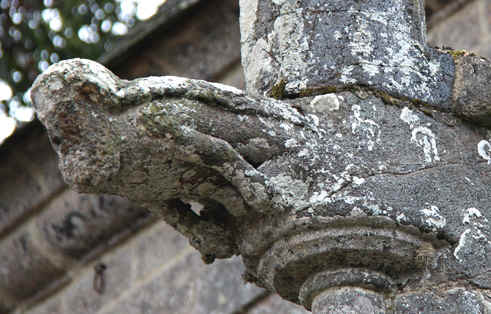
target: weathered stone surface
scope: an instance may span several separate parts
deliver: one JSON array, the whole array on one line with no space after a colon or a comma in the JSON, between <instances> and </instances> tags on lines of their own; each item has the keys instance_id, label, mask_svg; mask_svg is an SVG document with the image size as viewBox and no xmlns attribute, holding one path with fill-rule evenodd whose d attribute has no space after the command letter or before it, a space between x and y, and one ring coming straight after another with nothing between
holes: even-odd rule
<instances>
[{"instance_id":1,"label":"weathered stone surface","mask_svg":"<svg viewBox=\"0 0 491 314\"><path fill-rule=\"evenodd\" d=\"M279 313L298 314L307 314L311 312L296 304L282 300L279 296L275 294L270 296L263 300L259 302L252 308L246 313L251 314L275 314Z\"/></svg>"},{"instance_id":2,"label":"weathered stone surface","mask_svg":"<svg viewBox=\"0 0 491 314\"><path fill-rule=\"evenodd\" d=\"M95 247L110 239L115 234L124 230L128 231L140 221L151 219L148 210L131 205L125 200L119 197L104 195L99 196L78 194L72 191L67 191L47 206L45 211L37 218L35 223L39 233L51 248L74 259L80 259Z\"/></svg>"},{"instance_id":3,"label":"weathered stone surface","mask_svg":"<svg viewBox=\"0 0 491 314\"><path fill-rule=\"evenodd\" d=\"M106 307L110 307L115 301L127 294L131 289L139 290L143 282L147 281L163 272L184 261L184 257L192 252L186 244L186 239L177 233L169 226L161 222L152 225L146 230L140 233L123 246L102 256L95 261L70 274L71 282L53 298L58 300L63 305L57 313L97 313ZM44 306L31 308L27 313L38 313ZM104 270L99 276L96 272L97 265L104 265ZM102 280L102 289L96 289L98 280ZM169 281L165 281L166 285L173 286ZM148 249L152 244L152 250ZM182 265L183 268L190 265ZM132 313L123 311L120 313Z\"/></svg>"},{"instance_id":4,"label":"weathered stone surface","mask_svg":"<svg viewBox=\"0 0 491 314\"><path fill-rule=\"evenodd\" d=\"M452 289L438 293L432 291L428 291L416 293L410 293L396 298L394 303L395 313L433 313L437 314L452 313L481 313L486 314L487 312L484 303L483 297L479 292L461 288Z\"/></svg>"},{"instance_id":5,"label":"weathered stone surface","mask_svg":"<svg viewBox=\"0 0 491 314\"><path fill-rule=\"evenodd\" d=\"M423 1L389 1L385 0L361 2L356 1L255 1L244 0L240 3L245 9L241 14L242 53L248 92L275 96L275 88L284 83L282 94L289 97L337 88L343 88L348 85L363 85L387 92L393 95L402 96L433 104L442 105L450 99L454 70L452 60L449 55L436 51L426 46L426 39Z\"/></svg>"},{"instance_id":6,"label":"weathered stone surface","mask_svg":"<svg viewBox=\"0 0 491 314\"><path fill-rule=\"evenodd\" d=\"M44 302L35 307L35 311L26 311L27 313L44 314L66 313L66 312L63 306L61 298L51 297Z\"/></svg>"},{"instance_id":7,"label":"weathered stone surface","mask_svg":"<svg viewBox=\"0 0 491 314\"><path fill-rule=\"evenodd\" d=\"M65 185L61 176L57 168L57 163L56 156L50 147L47 135L39 136L37 131L41 129L41 125L37 128L34 127L32 135L26 134L23 146L15 149L8 147L1 147L0 156L0 234L5 234L18 221L34 212L39 204L60 191Z\"/></svg>"},{"instance_id":8,"label":"weathered stone surface","mask_svg":"<svg viewBox=\"0 0 491 314\"><path fill-rule=\"evenodd\" d=\"M318 295L314 300L312 307L313 313L332 314L355 313L368 313L381 314L386 313L384 299L382 295L369 291L358 288L343 288L328 290Z\"/></svg>"},{"instance_id":9,"label":"weathered stone surface","mask_svg":"<svg viewBox=\"0 0 491 314\"><path fill-rule=\"evenodd\" d=\"M34 234L26 228L22 228L14 233L10 234L8 239L4 240L3 244L0 248L0 259L2 262L2 267L0 270L0 290L9 296L4 300L4 295L0 296L0 303L8 305L12 307L18 302L34 295L50 284L61 278L65 271L53 263L37 245ZM18 273L24 273L24 276L17 276Z\"/></svg>"},{"instance_id":10,"label":"weathered stone surface","mask_svg":"<svg viewBox=\"0 0 491 314\"><path fill-rule=\"evenodd\" d=\"M165 271L144 283L142 287L125 296L117 303L104 308L100 313L155 313L232 314L264 291L251 285L245 285L237 274L244 269L237 258L218 262L210 266L203 266L197 254L188 254L182 262L172 265ZM218 272L221 280L216 280Z\"/></svg>"},{"instance_id":11,"label":"weathered stone surface","mask_svg":"<svg viewBox=\"0 0 491 314\"><path fill-rule=\"evenodd\" d=\"M175 77L153 77L129 81L121 80L95 62L78 59L61 62L49 68L35 83L32 94L39 117L46 126L60 159L64 179L80 192L121 194L156 212L190 240L207 262L241 253L246 269L244 277L294 302L313 299L313 307L318 314L327 311L332 302L358 312L373 311L382 313L392 307L386 295L401 296L418 293L428 286L447 286L472 291L487 286L485 275L489 270L491 202L489 180L491 152L490 131L457 119L455 113L484 124L488 114L485 99L456 83L447 91L442 87L406 89L399 93L386 81L357 87L347 78L332 76L343 87L334 94L329 88L301 94L301 84L287 84L302 77L316 81L316 72L297 62L298 53L311 53L296 40L305 38L302 28L291 28L289 17L303 17L303 3L293 1L253 2L243 2L243 42L246 50L249 36L253 32L277 34L283 64L276 68L290 76L271 85L258 75L259 91L271 91L274 97L305 96L281 101L266 97L252 96L229 86ZM409 50L399 49L408 59L426 60L396 78L426 82L449 83L439 73L453 81L454 62L449 53L426 50L414 44L424 42L424 20L418 16L420 1L398 3L416 24L406 32L400 30L411 45ZM368 34L380 28L377 23L399 21L401 16L389 21L387 15L378 15L363 3L357 12L374 24L366 24ZM482 74L470 78L483 89L488 65L472 60L468 63L482 68ZM355 33L349 41L365 49L366 38ZM443 67L430 64L436 55L451 60ZM135 295L136 303L126 303L139 309L146 302L145 295ZM183 294L190 293L190 282L176 279ZM256 19L272 17L276 19L273 30ZM158 282L151 282L147 291L166 291ZM458 307L462 298L449 297L447 302ZM395 3L372 1L373 9ZM151 304L156 312L170 305ZM339 16L352 14L352 8L347 7ZM322 10L314 14L338 16ZM425 108L421 101L432 103L435 107ZM328 278L326 284L312 275ZM427 293L427 297L437 303L437 297ZM311 52L321 53L320 45ZM300 36L286 41L291 34Z\"/></svg>"},{"instance_id":12,"label":"weathered stone surface","mask_svg":"<svg viewBox=\"0 0 491 314\"><path fill-rule=\"evenodd\" d=\"M343 287L355 287L364 288L368 290L380 292L391 290L393 284L390 278L379 272L374 272L359 268L349 268L345 267L333 271L319 272L312 275L304 282L300 290L299 297L300 301L307 309L311 309L316 302L318 308L320 303L330 302L329 299L332 299L333 295L337 295L341 291ZM326 290L331 290L325 296L319 296ZM337 307L333 303L332 307Z\"/></svg>"},{"instance_id":13,"label":"weathered stone surface","mask_svg":"<svg viewBox=\"0 0 491 314\"><path fill-rule=\"evenodd\" d=\"M189 250L189 245L187 239L177 232L169 225L161 221L154 226L153 226L142 235L133 241L134 248L131 252L131 254L137 262L133 268L135 272L134 276L135 280L144 280L150 276L155 270L160 268L166 264L171 264L185 251ZM126 252L121 255L128 254L128 252Z\"/></svg>"},{"instance_id":14,"label":"weathered stone surface","mask_svg":"<svg viewBox=\"0 0 491 314\"><path fill-rule=\"evenodd\" d=\"M472 121L491 127L491 63L484 58L466 53L464 56L456 57L456 75L454 85L454 92L453 96L454 106L454 111L461 116Z\"/></svg>"},{"instance_id":15,"label":"weathered stone surface","mask_svg":"<svg viewBox=\"0 0 491 314\"><path fill-rule=\"evenodd\" d=\"M484 130L472 128L457 120L451 126L443 113L442 120L435 120L403 103L403 108L389 106L366 90L309 97L287 102L249 97L237 90L220 85L172 77L142 79L132 82L120 81L110 73L89 61L75 60L60 63L49 70L34 90L36 104L42 120L48 125L55 147L62 158L62 171L68 182L81 191L114 193L127 196L162 214L165 219L190 237L191 243L202 251L205 261L241 252L252 276L257 276L254 263L273 242L303 231L336 228L347 234L345 249L355 266L384 271L401 284L422 275L422 268L415 259L421 246L429 246L431 254L427 257L435 272L444 266L451 271L447 277L464 277L470 280L489 269L489 211L491 200L486 171L479 173L472 167L487 161L482 149ZM381 236L387 233L386 248L375 242L364 244L352 237L360 232ZM205 210L197 215L182 201L161 202L175 197L205 203ZM398 234L408 231L412 238L405 254L391 233L394 227ZM357 265L358 253L371 247L383 259L371 258ZM270 289L280 291L272 282L279 282L274 273L271 278L254 279ZM366 216L386 216L386 222L368 222L366 231L360 229ZM403 261L409 262L402 272L383 265L404 265ZM329 219L336 216L355 217L340 223ZM136 109L124 109L129 100L141 106ZM91 126L91 133L78 128L82 125ZM296 296L288 293L282 295L295 302ZM328 269L334 265L322 263L319 267ZM275 231L266 226L284 226ZM404 229L405 225L415 226L416 230ZM304 247L300 240L296 253ZM243 222L234 230L238 218ZM66 115L71 123L64 125ZM395 258L399 251L405 257ZM269 217L263 221L258 214ZM434 256L446 256L434 261ZM470 270L468 260L474 261ZM62 99L71 99L69 105Z\"/></svg>"}]
</instances>

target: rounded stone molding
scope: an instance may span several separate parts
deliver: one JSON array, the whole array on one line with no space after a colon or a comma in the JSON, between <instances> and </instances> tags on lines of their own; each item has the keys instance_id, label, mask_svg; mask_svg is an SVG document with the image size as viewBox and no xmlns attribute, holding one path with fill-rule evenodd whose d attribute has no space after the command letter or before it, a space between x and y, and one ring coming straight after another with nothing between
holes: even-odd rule
<instances>
[{"instance_id":1,"label":"rounded stone molding","mask_svg":"<svg viewBox=\"0 0 491 314\"><path fill-rule=\"evenodd\" d=\"M364 313L382 314L386 312L384 298L381 294L371 291L359 288L349 287L345 287L337 289L329 289L316 296L312 305L312 312L318 314Z\"/></svg>"},{"instance_id":2,"label":"rounded stone molding","mask_svg":"<svg viewBox=\"0 0 491 314\"><path fill-rule=\"evenodd\" d=\"M257 252L260 257L256 259L251 255L243 257L248 269L256 278L260 278L259 284L288 300L310 308L314 297L323 290L334 287L351 286L377 291L390 291L409 278L420 275L424 272L426 264L420 261L422 247L429 258L426 263L432 259L435 246L442 245L436 241L419 234L412 229L397 225L384 217L340 217L320 219L317 217L308 223L303 218L300 224L291 223L289 230L280 230L285 224L277 224L280 228L276 230L258 224L258 228L269 229L271 245L261 253Z\"/></svg>"},{"instance_id":3,"label":"rounded stone molding","mask_svg":"<svg viewBox=\"0 0 491 314\"><path fill-rule=\"evenodd\" d=\"M299 300L306 309L312 310L312 305L315 299L316 299L324 292L330 290L337 290L334 288L349 287L357 287L379 292L386 292L390 290L394 284L391 278L380 272L365 269L349 268L345 268L332 271L325 271L314 274L307 279L301 286L299 294Z\"/></svg>"}]
</instances>

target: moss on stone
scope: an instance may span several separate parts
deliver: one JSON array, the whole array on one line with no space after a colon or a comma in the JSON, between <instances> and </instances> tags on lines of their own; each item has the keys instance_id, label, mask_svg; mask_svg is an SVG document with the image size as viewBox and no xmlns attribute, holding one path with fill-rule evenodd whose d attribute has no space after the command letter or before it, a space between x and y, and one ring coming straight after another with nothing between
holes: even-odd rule
<instances>
[{"instance_id":1,"label":"moss on stone","mask_svg":"<svg viewBox=\"0 0 491 314\"><path fill-rule=\"evenodd\" d=\"M468 52L464 50L447 50L449 51L445 51L449 54L455 59L466 55L468 54Z\"/></svg>"},{"instance_id":2,"label":"moss on stone","mask_svg":"<svg viewBox=\"0 0 491 314\"><path fill-rule=\"evenodd\" d=\"M273 86L271 91L270 94L271 97L279 100L283 99L285 95L285 89L287 82L282 78L274 85Z\"/></svg>"},{"instance_id":3,"label":"moss on stone","mask_svg":"<svg viewBox=\"0 0 491 314\"><path fill-rule=\"evenodd\" d=\"M300 91L299 96L302 97L308 97L312 96L338 92L339 90L340 89L334 86L325 86L327 87L315 88L307 88Z\"/></svg>"}]
</instances>

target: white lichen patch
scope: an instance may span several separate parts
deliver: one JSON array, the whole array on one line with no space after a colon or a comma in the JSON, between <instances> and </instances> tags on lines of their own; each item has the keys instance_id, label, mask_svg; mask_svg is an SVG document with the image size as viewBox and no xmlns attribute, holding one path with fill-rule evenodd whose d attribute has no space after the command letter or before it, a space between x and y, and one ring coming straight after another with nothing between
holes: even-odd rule
<instances>
[{"instance_id":1,"label":"white lichen patch","mask_svg":"<svg viewBox=\"0 0 491 314\"><path fill-rule=\"evenodd\" d=\"M287 132L291 131L292 129L293 131L293 127L292 124L284 122L283 121L280 125L281 128Z\"/></svg>"},{"instance_id":2,"label":"white lichen patch","mask_svg":"<svg viewBox=\"0 0 491 314\"><path fill-rule=\"evenodd\" d=\"M358 176L353 176L353 183L356 185L363 185L361 184L365 183L365 179L364 178L356 177Z\"/></svg>"},{"instance_id":3,"label":"white lichen patch","mask_svg":"<svg viewBox=\"0 0 491 314\"><path fill-rule=\"evenodd\" d=\"M298 142L294 139L288 139L285 143L285 147L288 148L290 148L298 146Z\"/></svg>"},{"instance_id":4,"label":"white lichen patch","mask_svg":"<svg viewBox=\"0 0 491 314\"><path fill-rule=\"evenodd\" d=\"M64 85L59 79L55 79L51 78L47 81L47 85L49 89L53 92L55 92L62 89L64 86Z\"/></svg>"},{"instance_id":5,"label":"white lichen patch","mask_svg":"<svg viewBox=\"0 0 491 314\"><path fill-rule=\"evenodd\" d=\"M270 43L263 38L256 40L251 40L241 45L242 65L243 65L246 84L248 91L255 92L257 91L257 87L261 85L260 81L267 78L263 76L264 72L269 74L274 72L274 61L269 53L272 49Z\"/></svg>"},{"instance_id":6,"label":"white lichen patch","mask_svg":"<svg viewBox=\"0 0 491 314\"><path fill-rule=\"evenodd\" d=\"M367 72L370 77L373 77L380 73L379 66L374 64L364 63L362 65L362 69L366 72ZM370 85L370 82L369 83Z\"/></svg>"},{"instance_id":7,"label":"white lichen patch","mask_svg":"<svg viewBox=\"0 0 491 314\"><path fill-rule=\"evenodd\" d=\"M423 224L430 228L432 231L436 231L440 230L446 226L446 218L440 214L440 209L436 206L433 205L429 207L431 208L425 208L420 211L424 215Z\"/></svg>"},{"instance_id":8,"label":"white lichen patch","mask_svg":"<svg viewBox=\"0 0 491 314\"><path fill-rule=\"evenodd\" d=\"M243 115L239 114L238 116L237 114L237 119L238 117L239 121L243 122L247 120L248 120L248 116L247 115Z\"/></svg>"},{"instance_id":9,"label":"white lichen patch","mask_svg":"<svg viewBox=\"0 0 491 314\"><path fill-rule=\"evenodd\" d=\"M258 16L257 12L258 8L258 0L240 0L240 24L241 36L242 40L249 40L254 33L253 29Z\"/></svg>"},{"instance_id":10,"label":"white lichen patch","mask_svg":"<svg viewBox=\"0 0 491 314\"><path fill-rule=\"evenodd\" d=\"M406 215L403 213L399 213L401 214L397 215L396 220L399 224L404 224L406 223L408 219Z\"/></svg>"},{"instance_id":11,"label":"white lichen patch","mask_svg":"<svg viewBox=\"0 0 491 314\"><path fill-rule=\"evenodd\" d=\"M117 87L119 80L115 75L106 68L100 64L94 61L83 59L77 59L78 61L83 63L85 72L83 73L83 77L86 81L94 83L100 87L110 90L113 94L117 91Z\"/></svg>"},{"instance_id":12,"label":"white lichen patch","mask_svg":"<svg viewBox=\"0 0 491 314\"><path fill-rule=\"evenodd\" d=\"M350 65L345 67L341 70L340 82L344 83L345 84L354 84L358 81L350 75L353 75L351 74L354 69L354 66Z\"/></svg>"},{"instance_id":13,"label":"white lichen patch","mask_svg":"<svg viewBox=\"0 0 491 314\"><path fill-rule=\"evenodd\" d=\"M376 143L380 145L381 141L380 135L381 135L380 127L377 123L370 119L363 119L361 116L361 108L359 105L355 105L352 107L353 115L354 119L352 119L351 129L353 134L361 134L366 137L367 147L368 151L372 151Z\"/></svg>"},{"instance_id":14,"label":"white lichen patch","mask_svg":"<svg viewBox=\"0 0 491 314\"><path fill-rule=\"evenodd\" d=\"M468 256L470 248L479 243L490 243L489 239L490 227L488 219L483 215L479 209L472 207L473 208L468 208L463 211L463 216L462 223L467 226L470 226L460 236L458 244L454 250L453 254L457 260L461 262L465 262L469 258Z\"/></svg>"},{"instance_id":15,"label":"white lichen patch","mask_svg":"<svg viewBox=\"0 0 491 314\"><path fill-rule=\"evenodd\" d=\"M366 216L366 213L360 208L356 206L354 207L353 208L350 213L350 216L355 217Z\"/></svg>"},{"instance_id":16,"label":"white lichen patch","mask_svg":"<svg viewBox=\"0 0 491 314\"><path fill-rule=\"evenodd\" d=\"M411 142L415 143L419 146L423 148L425 162L430 163L434 161L440 161L439 153L438 152L436 142L436 137L432 131L428 128L419 126L412 130Z\"/></svg>"},{"instance_id":17,"label":"white lichen patch","mask_svg":"<svg viewBox=\"0 0 491 314\"><path fill-rule=\"evenodd\" d=\"M412 128L417 124L419 123L420 119L417 115L413 113L414 112L407 107L404 107L401 112L400 117L400 119L410 125L411 129Z\"/></svg>"},{"instance_id":18,"label":"white lichen patch","mask_svg":"<svg viewBox=\"0 0 491 314\"><path fill-rule=\"evenodd\" d=\"M464 247L469 240L468 237L470 236L471 230L472 229L466 229L461 235L459 239L458 244L454 250L453 254L455 257L459 262L463 262L465 260L465 256L461 256L460 252Z\"/></svg>"},{"instance_id":19,"label":"white lichen patch","mask_svg":"<svg viewBox=\"0 0 491 314\"><path fill-rule=\"evenodd\" d=\"M210 84L224 91L230 92L239 95L244 95L244 92L241 90L232 86L219 83L214 82Z\"/></svg>"},{"instance_id":20,"label":"white lichen patch","mask_svg":"<svg viewBox=\"0 0 491 314\"><path fill-rule=\"evenodd\" d=\"M285 207L293 207L295 211L301 210L309 206L309 202L305 201L308 193L308 186L302 181L291 177L285 174L280 174L280 175L273 177L269 179L269 184L272 184L279 193L273 200L275 203L280 204Z\"/></svg>"},{"instance_id":21,"label":"white lichen patch","mask_svg":"<svg viewBox=\"0 0 491 314\"><path fill-rule=\"evenodd\" d=\"M470 208L465 211L463 220L461 221L465 224L469 224L471 222L471 218L474 217L478 218L483 217L481 212L478 209L474 208Z\"/></svg>"},{"instance_id":22,"label":"white lichen patch","mask_svg":"<svg viewBox=\"0 0 491 314\"><path fill-rule=\"evenodd\" d=\"M291 106L283 102L275 100L272 100L265 105L263 109L265 112L271 115L276 116L283 118L283 120L288 121L294 124L300 125L304 121L302 115L295 109Z\"/></svg>"},{"instance_id":23,"label":"white lichen patch","mask_svg":"<svg viewBox=\"0 0 491 314\"><path fill-rule=\"evenodd\" d=\"M189 79L183 77L171 76L164 76L160 77L152 76L151 77L139 78L131 81L129 85L119 90L116 94L120 99L128 98L141 99L149 98L153 95L165 96L170 90L173 91L188 89L192 86Z\"/></svg>"},{"instance_id":24,"label":"white lichen patch","mask_svg":"<svg viewBox=\"0 0 491 314\"><path fill-rule=\"evenodd\" d=\"M359 186L365 183L365 179L352 174L358 167L353 164L348 164L342 172L338 173L333 173L329 170L323 168L318 171L319 174L327 175L333 179L318 183L316 189L312 194L309 200L309 202L315 206L321 206L332 203L336 201L342 201L353 206L357 202L361 202L366 200L366 197L353 196L349 195L352 187Z\"/></svg>"},{"instance_id":25,"label":"white lichen patch","mask_svg":"<svg viewBox=\"0 0 491 314\"><path fill-rule=\"evenodd\" d=\"M478 144L477 147L479 156L488 162L489 165L491 165L491 146L490 142L485 140L481 140Z\"/></svg>"},{"instance_id":26,"label":"white lichen patch","mask_svg":"<svg viewBox=\"0 0 491 314\"><path fill-rule=\"evenodd\" d=\"M318 116L314 115L309 115L310 120L311 119L315 126L319 126L320 120Z\"/></svg>"},{"instance_id":27,"label":"white lichen patch","mask_svg":"<svg viewBox=\"0 0 491 314\"><path fill-rule=\"evenodd\" d=\"M335 32L334 30L333 36L335 40L339 40L343 38L343 36L337 29Z\"/></svg>"},{"instance_id":28,"label":"white lichen patch","mask_svg":"<svg viewBox=\"0 0 491 314\"><path fill-rule=\"evenodd\" d=\"M459 238L458 244L454 250L453 254L458 261L462 263L466 261L469 257L465 246L470 246L476 242L489 242L488 238L481 230L477 228L472 228L474 229L469 228L464 231Z\"/></svg>"},{"instance_id":29,"label":"white lichen patch","mask_svg":"<svg viewBox=\"0 0 491 314\"><path fill-rule=\"evenodd\" d=\"M428 65L430 70L431 75L435 75L439 72L441 67L439 63L434 60L431 60Z\"/></svg>"},{"instance_id":30,"label":"white lichen patch","mask_svg":"<svg viewBox=\"0 0 491 314\"><path fill-rule=\"evenodd\" d=\"M413 111L406 107L401 110L400 119L409 125L410 129L412 130L411 137L411 142L415 143L423 149L424 157L426 163L430 163L434 161L440 161L439 153L437 147L435 134L426 126L420 126L421 122L419 117Z\"/></svg>"},{"instance_id":31,"label":"white lichen patch","mask_svg":"<svg viewBox=\"0 0 491 314\"><path fill-rule=\"evenodd\" d=\"M175 90L176 89L181 89L190 87L190 80L187 78L175 76L165 76L161 77L148 77L144 78L140 81L142 85L144 84L153 88L161 91L169 89Z\"/></svg>"},{"instance_id":32,"label":"white lichen patch","mask_svg":"<svg viewBox=\"0 0 491 314\"><path fill-rule=\"evenodd\" d=\"M110 71L100 64L92 60L75 58L61 61L48 67L36 80L33 85L37 85L39 80L44 80L52 74L54 73L58 74L62 73L65 80L70 80L74 78L97 85L99 88L107 90L114 94L116 93L120 80ZM50 86L50 88L58 89L60 85Z\"/></svg>"},{"instance_id":33,"label":"white lichen patch","mask_svg":"<svg viewBox=\"0 0 491 314\"><path fill-rule=\"evenodd\" d=\"M315 98L311 101L310 106L311 107L313 112L323 113L324 112L330 112L339 110L340 106L340 101L337 95L335 94L325 94L327 95L322 95L314 97Z\"/></svg>"},{"instance_id":34,"label":"white lichen patch","mask_svg":"<svg viewBox=\"0 0 491 314\"><path fill-rule=\"evenodd\" d=\"M299 152L297 156L300 157L304 157L309 156L309 150L305 148L303 149Z\"/></svg>"},{"instance_id":35,"label":"white lichen patch","mask_svg":"<svg viewBox=\"0 0 491 314\"><path fill-rule=\"evenodd\" d=\"M281 73L288 73L288 77L293 78L288 80L287 89L293 89L305 87L306 84L301 83L301 78L309 65L306 59L306 55L308 55L310 50L309 42L304 30L304 18L305 14L303 9L299 8L288 8L289 0L282 7L282 11L287 12L276 18L273 24L274 31L271 33L275 35L279 51L286 52L277 56L281 67Z\"/></svg>"},{"instance_id":36,"label":"white lichen patch","mask_svg":"<svg viewBox=\"0 0 491 314\"><path fill-rule=\"evenodd\" d=\"M277 5L281 5L287 0L272 0L273 3Z\"/></svg>"},{"instance_id":37,"label":"white lichen patch","mask_svg":"<svg viewBox=\"0 0 491 314\"><path fill-rule=\"evenodd\" d=\"M369 209L372 215L377 215L375 216L382 215L387 215L387 210L383 209L378 203L373 202L373 200L363 200L363 205Z\"/></svg>"},{"instance_id":38,"label":"white lichen patch","mask_svg":"<svg viewBox=\"0 0 491 314\"><path fill-rule=\"evenodd\" d=\"M353 9L353 7L350 7L350 11L357 20L354 24L355 28L351 32L352 40L349 44L351 51L352 55L356 56L360 56L367 57L371 56L374 49L373 42L373 35L368 24L367 19L359 16Z\"/></svg>"},{"instance_id":39,"label":"white lichen patch","mask_svg":"<svg viewBox=\"0 0 491 314\"><path fill-rule=\"evenodd\" d=\"M309 203L313 205L318 205L322 204L329 203L331 202L331 198L328 196L330 195L327 190L323 190L321 191L317 191L313 193L309 200Z\"/></svg>"},{"instance_id":40,"label":"white lichen patch","mask_svg":"<svg viewBox=\"0 0 491 314\"><path fill-rule=\"evenodd\" d=\"M478 228L489 231L490 228L488 219L483 215L479 209L475 208L469 208L464 211L462 222L462 223L466 225L471 225Z\"/></svg>"},{"instance_id":41,"label":"white lichen patch","mask_svg":"<svg viewBox=\"0 0 491 314\"><path fill-rule=\"evenodd\" d=\"M384 85L396 90L399 94L412 95L423 95L431 98L431 90L441 69L439 60L428 60L424 55L425 47L413 37L412 21L408 20L406 11L401 2L397 2L387 11L380 10L375 7L360 10L351 8L350 12L355 20L345 32L352 35L349 47L351 55L357 59L363 71L370 77L384 75L386 83ZM387 52L383 58L373 60L374 51L377 41L380 37L385 38L386 43L385 48ZM351 69L345 67L341 72L341 83L353 83L357 80L351 76ZM382 36L373 33L375 28L372 24L383 24L389 31ZM424 69L429 69L430 75L423 75Z\"/></svg>"}]
</instances>

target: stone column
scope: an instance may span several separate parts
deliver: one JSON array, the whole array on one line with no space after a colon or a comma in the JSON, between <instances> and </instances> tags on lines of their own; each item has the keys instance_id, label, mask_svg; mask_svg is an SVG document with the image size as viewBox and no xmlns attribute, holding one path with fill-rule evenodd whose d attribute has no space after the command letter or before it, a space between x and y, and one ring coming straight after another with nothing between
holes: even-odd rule
<instances>
[{"instance_id":1,"label":"stone column","mask_svg":"<svg viewBox=\"0 0 491 314\"><path fill-rule=\"evenodd\" d=\"M360 1L353 0L339 1L292 1L288 0L266 1L256 1L243 0L240 5L243 9L241 16L242 52L248 92L266 95L293 97L316 94L346 89L353 85L362 85L394 95L414 99L433 104L442 104L450 99L453 80L454 65L451 56L428 47L426 43L426 29L423 1L380 0Z\"/></svg>"}]
</instances>

